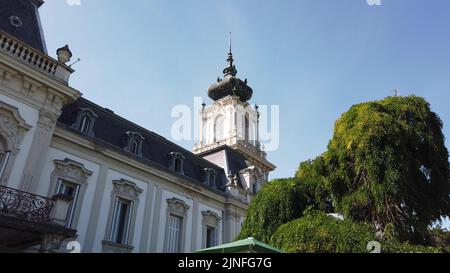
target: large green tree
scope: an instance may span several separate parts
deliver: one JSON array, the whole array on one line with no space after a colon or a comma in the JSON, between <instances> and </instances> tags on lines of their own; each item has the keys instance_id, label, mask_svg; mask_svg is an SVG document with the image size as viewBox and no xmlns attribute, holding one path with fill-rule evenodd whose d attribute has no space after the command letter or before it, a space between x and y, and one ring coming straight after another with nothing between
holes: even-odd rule
<instances>
[{"instance_id":1,"label":"large green tree","mask_svg":"<svg viewBox=\"0 0 450 273\"><path fill-rule=\"evenodd\" d=\"M449 154L445 146L441 120L430 108L429 104L422 98L414 96L406 97L390 97L383 100L355 105L336 122L333 137L324 156L324 160L327 167L327 178L336 209L352 219L373 223L381 233L388 224L392 224L402 239L420 240L429 225L443 216L450 214Z\"/></svg>"},{"instance_id":2,"label":"large green tree","mask_svg":"<svg viewBox=\"0 0 450 273\"><path fill-rule=\"evenodd\" d=\"M376 237L384 242L390 252L423 251L405 242L425 244L432 239L427 234L428 227L443 216L450 216L450 189L448 152L445 146L441 120L424 99L416 96L408 97L390 97L383 100L355 105L336 122L333 137L328 146L328 150L316 159L302 162L294 178L274 181L267 184L251 203L239 239L251 236L266 242L273 242L288 249L304 249L303 245L289 245L290 240L294 241L309 232L311 244L318 244L320 237L304 221L313 220L321 230L331 229L325 233L331 236L334 230L356 228L363 239L354 250L360 251L365 240L374 237L363 235L367 233L366 224L371 226ZM322 215L315 218L305 218L313 210L342 213L349 222L335 223ZM345 237L341 240L350 240L349 244L333 245L334 249L349 250L345 247L351 247L351 237ZM440 238L436 244L427 244L441 247Z\"/></svg>"}]
</instances>

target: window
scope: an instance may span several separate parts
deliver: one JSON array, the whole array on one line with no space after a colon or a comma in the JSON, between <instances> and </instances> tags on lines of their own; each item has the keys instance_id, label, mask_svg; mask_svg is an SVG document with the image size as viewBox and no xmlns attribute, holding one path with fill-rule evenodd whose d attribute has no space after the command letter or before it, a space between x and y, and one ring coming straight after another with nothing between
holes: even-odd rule
<instances>
[{"instance_id":1,"label":"window","mask_svg":"<svg viewBox=\"0 0 450 273\"><path fill-rule=\"evenodd\" d=\"M63 180L59 180L57 192L57 194L62 194L68 196L72 198L68 211L68 213L66 219L66 227L70 228L72 225L75 210L79 193L79 185L77 184L68 182Z\"/></svg>"},{"instance_id":2,"label":"window","mask_svg":"<svg viewBox=\"0 0 450 273\"><path fill-rule=\"evenodd\" d=\"M175 159L174 170L177 172L181 172L181 160L179 159Z\"/></svg>"},{"instance_id":3,"label":"window","mask_svg":"<svg viewBox=\"0 0 450 273\"><path fill-rule=\"evenodd\" d=\"M83 116L80 124L79 131L85 134L89 134L88 133L90 129L90 125L91 121L89 117L87 116Z\"/></svg>"},{"instance_id":4,"label":"window","mask_svg":"<svg viewBox=\"0 0 450 273\"><path fill-rule=\"evenodd\" d=\"M218 115L216 119L214 125L214 142L217 142L222 140L223 139L223 135L224 127L223 129L224 122L224 118L222 115Z\"/></svg>"},{"instance_id":5,"label":"window","mask_svg":"<svg viewBox=\"0 0 450 273\"><path fill-rule=\"evenodd\" d=\"M177 152L171 152L170 155L170 163L169 168L174 171L181 174L184 174L184 160L186 159L181 153Z\"/></svg>"},{"instance_id":6,"label":"window","mask_svg":"<svg viewBox=\"0 0 450 273\"><path fill-rule=\"evenodd\" d=\"M252 176L252 181L251 179L252 187L252 191L253 195L256 195L258 191L258 187L257 178L256 176Z\"/></svg>"},{"instance_id":7,"label":"window","mask_svg":"<svg viewBox=\"0 0 450 273\"><path fill-rule=\"evenodd\" d=\"M215 187L215 183L216 171L214 169L210 168L206 168L204 169L205 177L205 184L206 184L211 187Z\"/></svg>"},{"instance_id":8,"label":"window","mask_svg":"<svg viewBox=\"0 0 450 273\"><path fill-rule=\"evenodd\" d=\"M213 173L209 173L208 185L212 187L214 187L215 183L215 174Z\"/></svg>"},{"instance_id":9,"label":"window","mask_svg":"<svg viewBox=\"0 0 450 273\"><path fill-rule=\"evenodd\" d=\"M125 148L128 152L132 153L138 156L142 156L142 143L144 139L144 137L140 134L136 132L129 132L131 131L127 132L128 139L127 140L127 145Z\"/></svg>"},{"instance_id":10,"label":"window","mask_svg":"<svg viewBox=\"0 0 450 273\"><path fill-rule=\"evenodd\" d=\"M97 117L97 116L91 109L87 108L82 108L78 110L78 111L75 122L72 126L72 128L77 130L82 133L86 135L94 137L95 136L94 131L94 124Z\"/></svg>"},{"instance_id":11,"label":"window","mask_svg":"<svg viewBox=\"0 0 450 273\"><path fill-rule=\"evenodd\" d=\"M128 244L128 239L129 235L131 218L133 206L133 202L122 198L116 197L116 200L114 208L113 219L112 223L111 236L110 240L114 243L126 245Z\"/></svg>"},{"instance_id":12,"label":"window","mask_svg":"<svg viewBox=\"0 0 450 273\"><path fill-rule=\"evenodd\" d=\"M245 115L245 139L247 142L250 141L250 128L249 119L249 115L247 112Z\"/></svg>"},{"instance_id":13,"label":"window","mask_svg":"<svg viewBox=\"0 0 450 273\"><path fill-rule=\"evenodd\" d=\"M182 222L183 218L176 215L170 214L168 222L168 237L166 247L166 252L171 253L176 253L180 252L181 233L182 229Z\"/></svg>"},{"instance_id":14,"label":"window","mask_svg":"<svg viewBox=\"0 0 450 273\"><path fill-rule=\"evenodd\" d=\"M2 178L6 168L9 158L11 153L8 151L0 151L0 179Z\"/></svg>"},{"instance_id":15,"label":"window","mask_svg":"<svg viewBox=\"0 0 450 273\"><path fill-rule=\"evenodd\" d=\"M217 245L217 234L216 229L217 228L208 226L207 228L206 241L206 248L212 247Z\"/></svg>"},{"instance_id":16,"label":"window","mask_svg":"<svg viewBox=\"0 0 450 273\"><path fill-rule=\"evenodd\" d=\"M219 238L221 222L221 217L216 213L212 211L208 210L209 211L203 211L202 214L202 246L203 248L207 248L215 246L219 244Z\"/></svg>"},{"instance_id":17,"label":"window","mask_svg":"<svg viewBox=\"0 0 450 273\"><path fill-rule=\"evenodd\" d=\"M136 154L138 153L139 143L137 139L133 139L131 140L130 151L131 153Z\"/></svg>"},{"instance_id":18,"label":"window","mask_svg":"<svg viewBox=\"0 0 450 273\"><path fill-rule=\"evenodd\" d=\"M185 245L186 231L184 227L185 222L188 217L187 211L190 207L182 200L181 200L174 197L170 199L167 199L166 224L165 231L164 252L169 253L174 253L183 252L185 249Z\"/></svg>"},{"instance_id":19,"label":"window","mask_svg":"<svg viewBox=\"0 0 450 273\"><path fill-rule=\"evenodd\" d=\"M102 252L125 253L129 253L134 249L133 242L136 215L139 207L139 195L143 193L143 189L139 188L136 183L123 179L112 181L113 185L112 196L110 206L109 217L105 235L105 240L102 241Z\"/></svg>"}]
</instances>

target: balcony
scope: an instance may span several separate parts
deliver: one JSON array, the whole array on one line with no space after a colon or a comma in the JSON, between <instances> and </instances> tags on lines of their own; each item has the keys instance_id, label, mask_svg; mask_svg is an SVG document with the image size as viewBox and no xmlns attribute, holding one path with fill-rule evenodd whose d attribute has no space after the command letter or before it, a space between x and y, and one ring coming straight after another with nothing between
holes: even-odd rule
<instances>
[{"instance_id":1,"label":"balcony","mask_svg":"<svg viewBox=\"0 0 450 273\"><path fill-rule=\"evenodd\" d=\"M12 36L6 33L7 32L0 31L0 51L5 53L21 61L46 74L67 85L71 74L75 71L68 66L33 48L29 46Z\"/></svg>"},{"instance_id":2,"label":"balcony","mask_svg":"<svg viewBox=\"0 0 450 273\"><path fill-rule=\"evenodd\" d=\"M222 146L227 145L234 148L240 148L245 150L254 155L262 158L267 160L267 152L263 151L261 145L259 141L251 141L243 140L235 136L233 137L226 138L216 142L209 144L200 143L196 143L194 147L194 153L202 153Z\"/></svg>"},{"instance_id":3,"label":"balcony","mask_svg":"<svg viewBox=\"0 0 450 273\"><path fill-rule=\"evenodd\" d=\"M74 237L77 231L65 228L65 220L71 200L65 196L58 195L51 199L49 198L25 192L3 186L0 186L0 252L21 252L32 246L40 245L40 251L46 252L50 250L59 248L58 243L67 238Z\"/></svg>"}]
</instances>

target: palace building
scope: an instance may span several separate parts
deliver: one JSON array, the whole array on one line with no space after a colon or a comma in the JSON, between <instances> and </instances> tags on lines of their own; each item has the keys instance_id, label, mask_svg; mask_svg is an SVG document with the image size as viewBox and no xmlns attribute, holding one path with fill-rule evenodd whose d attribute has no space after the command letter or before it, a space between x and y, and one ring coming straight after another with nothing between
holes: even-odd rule
<instances>
[{"instance_id":1,"label":"palace building","mask_svg":"<svg viewBox=\"0 0 450 273\"><path fill-rule=\"evenodd\" d=\"M230 46L226 67L221 77L208 88L208 96L214 101L210 107L204 104L199 114L201 121L200 140L191 152L153 132L117 115L112 111L84 98L81 92L70 86L69 80L74 71L68 64L73 56L68 46L61 47L52 58L47 51L39 16L39 7L45 3L41 0L0 0L0 252L69 252L75 241L83 252L117 252L121 253L190 252L232 241L238 234L251 199L268 180L269 173L276 167L268 161L259 141L259 107L248 104L254 92L247 82L238 78Z\"/></svg>"}]
</instances>

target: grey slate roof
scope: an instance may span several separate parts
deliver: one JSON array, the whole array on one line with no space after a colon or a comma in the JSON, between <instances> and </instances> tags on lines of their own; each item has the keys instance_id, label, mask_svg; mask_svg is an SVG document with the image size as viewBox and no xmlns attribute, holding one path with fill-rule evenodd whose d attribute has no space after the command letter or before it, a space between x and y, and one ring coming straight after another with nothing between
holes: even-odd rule
<instances>
[{"instance_id":1,"label":"grey slate roof","mask_svg":"<svg viewBox=\"0 0 450 273\"><path fill-rule=\"evenodd\" d=\"M42 1L34 0L0 0L0 31L4 31L32 47L42 52L45 52L43 37L41 37L41 30L39 26L39 19L36 11L38 6L42 4ZM11 26L9 18L12 16L18 16L22 21L22 27Z\"/></svg>"},{"instance_id":2,"label":"grey slate roof","mask_svg":"<svg viewBox=\"0 0 450 273\"><path fill-rule=\"evenodd\" d=\"M240 171L249 167L244 157L237 152L237 151L226 145L223 145L207 151L199 154L198 155L202 157L222 152L223 151L224 152L225 160L224 162L225 164L224 168L228 170L232 175L239 174ZM244 188L244 184L239 175L238 176L238 185L242 188Z\"/></svg>"},{"instance_id":3,"label":"grey slate roof","mask_svg":"<svg viewBox=\"0 0 450 273\"><path fill-rule=\"evenodd\" d=\"M225 193L225 186L227 182L227 178L222 168L200 157L168 140L157 134L139 126L84 98L80 98L74 103L64 108L61 116L58 121L58 126L76 133L99 144L125 154L131 158L138 160L148 165L183 177L193 182L223 194ZM80 108L87 108L95 112L97 116L93 129L96 135L93 137L86 135L71 127L74 123ZM137 156L124 150L126 143L128 131L138 132L145 138L142 147L142 157ZM173 172L169 167L171 151L180 153L186 158L184 161L184 175ZM204 179L204 168L212 168L217 172L216 179L216 187L213 189L203 183Z\"/></svg>"}]
</instances>

